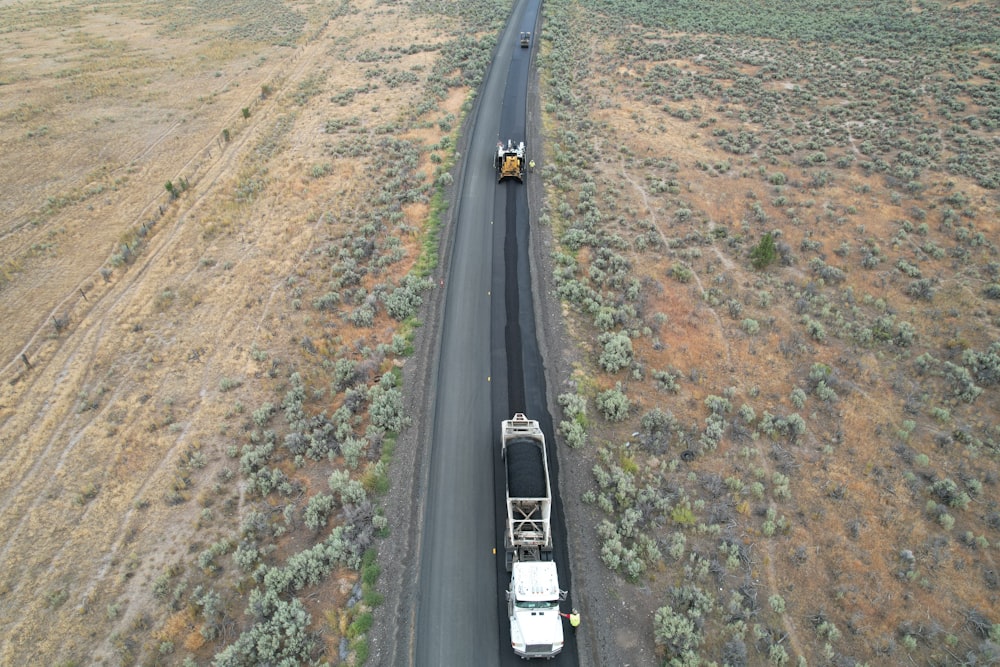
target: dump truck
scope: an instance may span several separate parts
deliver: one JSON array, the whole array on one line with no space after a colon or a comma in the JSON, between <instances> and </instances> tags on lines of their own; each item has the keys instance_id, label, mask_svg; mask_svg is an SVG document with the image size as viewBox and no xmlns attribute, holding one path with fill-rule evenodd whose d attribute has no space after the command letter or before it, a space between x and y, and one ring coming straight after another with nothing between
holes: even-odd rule
<instances>
[{"instance_id":1,"label":"dump truck","mask_svg":"<svg viewBox=\"0 0 1000 667\"><path fill-rule=\"evenodd\" d=\"M530 46L531 32L520 32L520 44L521 48L527 48Z\"/></svg>"},{"instance_id":2,"label":"dump truck","mask_svg":"<svg viewBox=\"0 0 1000 667\"><path fill-rule=\"evenodd\" d=\"M563 649L564 639L559 603L567 596L559 587L557 566L553 559L551 524L552 498L544 435L537 420L528 420L523 413L516 413L512 419L503 420L501 426L502 457L504 462L506 485L505 567L511 576L507 597L512 649L521 658L552 658Z\"/></svg>"},{"instance_id":3,"label":"dump truck","mask_svg":"<svg viewBox=\"0 0 1000 667\"><path fill-rule=\"evenodd\" d=\"M498 177L498 183L507 178L513 178L522 183L525 161L525 146L523 141L519 143L515 146L512 140L508 139L506 145L502 141L498 141L496 154L494 158L494 162Z\"/></svg>"}]
</instances>

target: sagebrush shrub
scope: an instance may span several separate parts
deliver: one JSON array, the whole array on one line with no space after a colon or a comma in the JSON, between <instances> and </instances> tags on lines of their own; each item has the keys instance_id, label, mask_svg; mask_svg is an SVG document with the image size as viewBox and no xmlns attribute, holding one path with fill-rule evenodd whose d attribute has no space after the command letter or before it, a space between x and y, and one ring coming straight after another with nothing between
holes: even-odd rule
<instances>
[{"instance_id":1,"label":"sagebrush shrub","mask_svg":"<svg viewBox=\"0 0 1000 667\"><path fill-rule=\"evenodd\" d=\"M622 389L621 383L617 383L615 387L606 391L599 393L596 399L597 406L601 411L606 420L613 422L623 421L628 415L631 408L631 404L628 398Z\"/></svg>"},{"instance_id":2,"label":"sagebrush shrub","mask_svg":"<svg viewBox=\"0 0 1000 667\"><path fill-rule=\"evenodd\" d=\"M599 359L599 363L606 372L614 373L630 365L633 358L633 348L631 338L626 334L621 332L615 333L608 333L600 334L598 341L603 347Z\"/></svg>"}]
</instances>

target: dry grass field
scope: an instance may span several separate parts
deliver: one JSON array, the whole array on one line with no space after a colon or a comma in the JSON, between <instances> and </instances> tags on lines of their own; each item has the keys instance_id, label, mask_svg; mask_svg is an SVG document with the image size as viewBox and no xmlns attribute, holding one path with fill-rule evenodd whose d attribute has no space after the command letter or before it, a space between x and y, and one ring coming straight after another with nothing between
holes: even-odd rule
<instances>
[{"instance_id":1,"label":"dry grass field","mask_svg":"<svg viewBox=\"0 0 1000 667\"><path fill-rule=\"evenodd\" d=\"M0 3L0 143L4 148L0 209L0 369L0 665L208 664L258 664L279 659L364 663L378 570L368 546L387 525L373 498L384 490L394 435L405 423L397 382L436 253L432 223L438 182L445 183L464 102L478 83L509 5L473 1L462 8L425 2L236 0L216 3Z\"/></svg>"},{"instance_id":2,"label":"dry grass field","mask_svg":"<svg viewBox=\"0 0 1000 667\"><path fill-rule=\"evenodd\" d=\"M588 509L568 505L575 567L601 590L583 611L599 648L614 644L629 664L920 665L996 664L1000 657L1000 195L1000 87L1000 16L992 3L657 3L548 1L540 64L546 140L541 170L548 196L542 222L556 239L551 287L561 298L580 353L566 356L561 385L563 458ZM598 559L617 575L595 577ZM607 665L616 654L595 649Z\"/></svg>"}]
</instances>

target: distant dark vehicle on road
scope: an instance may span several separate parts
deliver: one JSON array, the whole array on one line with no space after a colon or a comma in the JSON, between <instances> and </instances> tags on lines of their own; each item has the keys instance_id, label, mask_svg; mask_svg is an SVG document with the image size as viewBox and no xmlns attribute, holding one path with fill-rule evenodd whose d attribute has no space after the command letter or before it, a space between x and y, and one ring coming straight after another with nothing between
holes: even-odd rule
<instances>
[{"instance_id":1,"label":"distant dark vehicle on road","mask_svg":"<svg viewBox=\"0 0 1000 667\"><path fill-rule=\"evenodd\" d=\"M522 48L526 48L530 46L531 34L530 32L520 32L520 45Z\"/></svg>"}]
</instances>

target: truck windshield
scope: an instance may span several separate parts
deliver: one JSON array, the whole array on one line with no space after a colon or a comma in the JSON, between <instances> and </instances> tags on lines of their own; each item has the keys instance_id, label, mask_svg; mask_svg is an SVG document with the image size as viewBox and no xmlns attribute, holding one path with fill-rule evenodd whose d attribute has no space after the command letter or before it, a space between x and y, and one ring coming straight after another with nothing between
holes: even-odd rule
<instances>
[{"instance_id":1,"label":"truck windshield","mask_svg":"<svg viewBox=\"0 0 1000 667\"><path fill-rule=\"evenodd\" d=\"M547 609L552 608L556 605L551 601L523 601L519 600L514 603L518 608L537 609Z\"/></svg>"}]
</instances>

